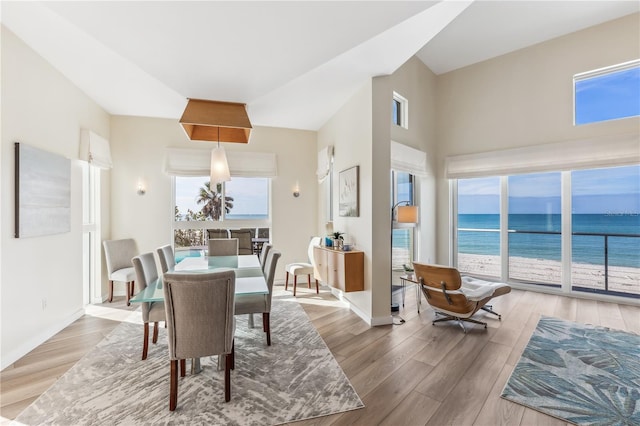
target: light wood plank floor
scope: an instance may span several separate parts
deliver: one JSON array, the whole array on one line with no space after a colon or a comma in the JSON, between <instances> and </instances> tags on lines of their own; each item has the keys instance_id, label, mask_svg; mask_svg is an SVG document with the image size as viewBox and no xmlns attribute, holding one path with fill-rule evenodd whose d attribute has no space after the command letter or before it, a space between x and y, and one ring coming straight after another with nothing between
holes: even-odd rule
<instances>
[{"instance_id":1,"label":"light wood plank floor","mask_svg":"<svg viewBox=\"0 0 640 426\"><path fill-rule=\"evenodd\" d=\"M421 313L417 314L416 297L412 287L407 288L405 305L398 316L406 321L402 324L371 328L334 298L325 287L318 296L314 291L299 286L298 299L366 405L365 409L294 423L298 425L535 425L566 425L566 423L500 398L500 394L542 314L584 323L607 326L640 334L640 307L565 297L518 290L495 300L494 309L503 315L502 322L487 314L488 329L469 324L467 335L455 324L432 325L433 312L423 301ZM127 308L122 298L101 307L115 308L109 319L84 316L2 372L0 393L2 417L12 419L44 391L118 324L118 310L125 315L136 306Z\"/></svg>"}]
</instances>

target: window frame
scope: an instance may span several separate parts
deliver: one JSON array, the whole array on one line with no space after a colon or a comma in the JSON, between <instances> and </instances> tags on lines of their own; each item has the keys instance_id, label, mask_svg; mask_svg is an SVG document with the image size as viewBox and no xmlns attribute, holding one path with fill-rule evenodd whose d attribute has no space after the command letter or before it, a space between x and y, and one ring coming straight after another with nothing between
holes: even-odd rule
<instances>
[{"instance_id":1,"label":"window frame","mask_svg":"<svg viewBox=\"0 0 640 426\"><path fill-rule=\"evenodd\" d=\"M404 97L398 93L394 91L392 100L392 123L396 125L405 129L408 129L408 100ZM398 105L397 114L393 114L394 109L393 105Z\"/></svg>"}]
</instances>

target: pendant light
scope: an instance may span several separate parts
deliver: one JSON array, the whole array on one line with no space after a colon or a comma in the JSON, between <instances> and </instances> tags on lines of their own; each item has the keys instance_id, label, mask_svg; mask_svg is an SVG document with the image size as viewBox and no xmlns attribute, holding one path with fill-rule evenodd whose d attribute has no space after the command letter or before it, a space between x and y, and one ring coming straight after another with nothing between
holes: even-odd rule
<instances>
[{"instance_id":1,"label":"pendant light","mask_svg":"<svg viewBox=\"0 0 640 426\"><path fill-rule=\"evenodd\" d=\"M220 146L219 133L219 127L218 130L217 147L211 151L210 176L210 185L212 192L214 189L216 184L229 181L231 180L229 168L224 148Z\"/></svg>"}]
</instances>

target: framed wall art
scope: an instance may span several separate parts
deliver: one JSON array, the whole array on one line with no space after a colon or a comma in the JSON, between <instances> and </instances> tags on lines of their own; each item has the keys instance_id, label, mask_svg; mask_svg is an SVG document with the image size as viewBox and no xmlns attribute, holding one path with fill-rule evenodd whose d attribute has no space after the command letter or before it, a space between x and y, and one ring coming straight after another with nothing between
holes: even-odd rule
<instances>
[{"instance_id":1,"label":"framed wall art","mask_svg":"<svg viewBox=\"0 0 640 426\"><path fill-rule=\"evenodd\" d=\"M355 166L340 172L339 177L339 216L344 217L359 217L359 166Z\"/></svg>"},{"instance_id":2,"label":"framed wall art","mask_svg":"<svg viewBox=\"0 0 640 426\"><path fill-rule=\"evenodd\" d=\"M65 157L24 144L15 142L15 238L42 236L70 232L71 162Z\"/></svg>"}]
</instances>

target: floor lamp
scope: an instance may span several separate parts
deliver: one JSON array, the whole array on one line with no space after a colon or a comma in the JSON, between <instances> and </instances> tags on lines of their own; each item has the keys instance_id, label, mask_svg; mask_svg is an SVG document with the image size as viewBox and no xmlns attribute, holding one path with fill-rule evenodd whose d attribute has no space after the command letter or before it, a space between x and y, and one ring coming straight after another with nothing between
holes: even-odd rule
<instances>
[{"instance_id":1,"label":"floor lamp","mask_svg":"<svg viewBox=\"0 0 640 426\"><path fill-rule=\"evenodd\" d=\"M393 295L393 288L392 284L393 278L393 270L392 266L393 260L393 224L394 214L397 207L397 223L410 223L414 224L418 223L418 206L411 205L409 201L401 201L392 206L391 212L391 239L390 243L391 249L390 264L390 278L391 312L399 312L399 304L392 302Z\"/></svg>"}]
</instances>

